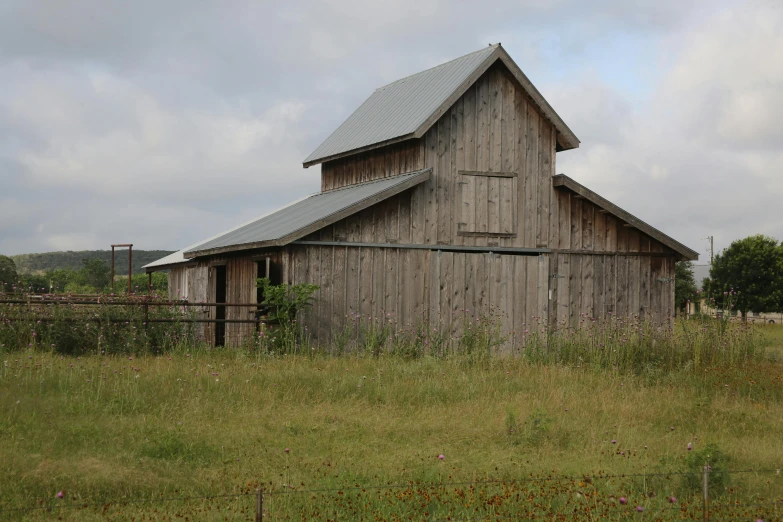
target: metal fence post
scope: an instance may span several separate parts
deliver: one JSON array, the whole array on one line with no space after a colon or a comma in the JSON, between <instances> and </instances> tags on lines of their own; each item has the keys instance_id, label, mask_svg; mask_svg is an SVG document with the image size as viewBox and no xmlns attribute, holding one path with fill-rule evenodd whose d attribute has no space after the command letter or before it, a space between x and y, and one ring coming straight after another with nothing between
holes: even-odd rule
<instances>
[{"instance_id":1,"label":"metal fence post","mask_svg":"<svg viewBox=\"0 0 783 522\"><path fill-rule=\"evenodd\" d=\"M710 466L704 464L703 469L703 522L709 522L709 494L708 490Z\"/></svg>"},{"instance_id":2,"label":"metal fence post","mask_svg":"<svg viewBox=\"0 0 783 522\"><path fill-rule=\"evenodd\" d=\"M256 504L256 519L255 517L256 522L262 522L263 516L263 491L260 487L257 491Z\"/></svg>"}]
</instances>

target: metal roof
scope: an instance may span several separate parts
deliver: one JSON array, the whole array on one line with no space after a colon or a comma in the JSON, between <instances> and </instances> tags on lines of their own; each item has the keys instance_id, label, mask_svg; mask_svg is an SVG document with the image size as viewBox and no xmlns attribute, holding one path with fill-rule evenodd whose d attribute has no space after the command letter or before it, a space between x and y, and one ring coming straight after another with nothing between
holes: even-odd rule
<instances>
[{"instance_id":1,"label":"metal roof","mask_svg":"<svg viewBox=\"0 0 783 522\"><path fill-rule=\"evenodd\" d=\"M306 164L322 158L414 133L476 69L495 49L495 45L480 50L430 69L396 81L378 89L352 114L314 151L304 160Z\"/></svg>"},{"instance_id":2,"label":"metal roof","mask_svg":"<svg viewBox=\"0 0 783 522\"><path fill-rule=\"evenodd\" d=\"M262 218L282 210L311 196L306 196L269 212L259 217L257 217L238 226L210 237L197 243L191 245L169 255L143 266L147 273L165 269L171 266L192 261L185 257L184 253L195 249L201 244L218 238L256 221Z\"/></svg>"},{"instance_id":3,"label":"metal roof","mask_svg":"<svg viewBox=\"0 0 783 522\"><path fill-rule=\"evenodd\" d=\"M192 247L183 252L184 259L232 251L284 245L331 224L352 214L419 184L429 178L432 169L428 169L315 194L291 205Z\"/></svg>"},{"instance_id":4,"label":"metal roof","mask_svg":"<svg viewBox=\"0 0 783 522\"><path fill-rule=\"evenodd\" d=\"M302 162L306 167L345 155L388 143L405 139L421 137L454 102L497 60L502 60L534 102L557 128L563 149L577 147L579 141L499 44L495 44L427 70L396 81L378 89L352 114L312 153Z\"/></svg>"}]
</instances>

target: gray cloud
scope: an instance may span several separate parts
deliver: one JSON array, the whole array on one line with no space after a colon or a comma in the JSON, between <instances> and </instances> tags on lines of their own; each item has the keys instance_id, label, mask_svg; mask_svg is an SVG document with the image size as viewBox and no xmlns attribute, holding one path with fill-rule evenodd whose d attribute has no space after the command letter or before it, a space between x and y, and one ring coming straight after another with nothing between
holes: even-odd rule
<instances>
[{"instance_id":1,"label":"gray cloud","mask_svg":"<svg viewBox=\"0 0 783 522\"><path fill-rule=\"evenodd\" d=\"M8 1L0 5L0 223L0 253L15 253L70 248L100 248L117 241L132 241L142 248L176 248L193 243L318 189L319 169L302 170L300 161L377 86L500 40L578 135L583 147L558 155L559 168L693 247L712 232L724 242L760 230L783 238L780 222L764 208L782 195L779 172L783 81L780 54L780 10L762 0L741 9L717 11L715 2L656 2L500 1L490 10L475 9L475 2L416 1L373 3L357 0L313 2L85 2L51 2ZM638 71L607 71L616 57L633 64L632 51L615 46L626 41L656 60ZM621 75L640 88L633 93L615 81Z\"/></svg>"}]
</instances>

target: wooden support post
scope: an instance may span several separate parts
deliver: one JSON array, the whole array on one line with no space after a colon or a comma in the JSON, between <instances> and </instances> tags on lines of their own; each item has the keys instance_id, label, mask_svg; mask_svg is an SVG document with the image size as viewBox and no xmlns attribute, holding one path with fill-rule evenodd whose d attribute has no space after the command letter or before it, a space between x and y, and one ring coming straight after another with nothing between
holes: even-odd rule
<instances>
[{"instance_id":1,"label":"wooden support post","mask_svg":"<svg viewBox=\"0 0 783 522\"><path fill-rule=\"evenodd\" d=\"M128 274L127 293L130 297L131 293L131 290L132 286L131 282L132 270L132 246L134 245L130 244L128 250L129 254L128 263Z\"/></svg>"},{"instance_id":2,"label":"wooden support post","mask_svg":"<svg viewBox=\"0 0 783 522\"><path fill-rule=\"evenodd\" d=\"M709 522L709 499L708 488L710 467L706 464L703 468L703 522Z\"/></svg>"},{"instance_id":3,"label":"wooden support post","mask_svg":"<svg viewBox=\"0 0 783 522\"><path fill-rule=\"evenodd\" d=\"M114 291L114 280L115 258L115 246L113 245L110 247L112 248L111 267L111 292L113 295Z\"/></svg>"},{"instance_id":4,"label":"wooden support post","mask_svg":"<svg viewBox=\"0 0 783 522\"><path fill-rule=\"evenodd\" d=\"M262 522L263 516L263 491L260 487L257 491L256 506L256 519L255 517L256 522Z\"/></svg>"}]
</instances>

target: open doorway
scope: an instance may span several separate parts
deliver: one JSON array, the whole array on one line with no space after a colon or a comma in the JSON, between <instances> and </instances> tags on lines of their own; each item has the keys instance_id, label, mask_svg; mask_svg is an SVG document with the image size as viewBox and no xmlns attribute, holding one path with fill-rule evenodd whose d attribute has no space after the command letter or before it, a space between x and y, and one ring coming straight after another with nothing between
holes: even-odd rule
<instances>
[{"instance_id":1,"label":"open doorway","mask_svg":"<svg viewBox=\"0 0 783 522\"><path fill-rule=\"evenodd\" d=\"M226 278L226 265L219 265L215 267L215 303L226 303L226 291L227 287ZM215 346L225 346L226 323L224 322L226 318L226 307L218 304L215 311L215 318L218 322L215 323Z\"/></svg>"},{"instance_id":2,"label":"open doorway","mask_svg":"<svg viewBox=\"0 0 783 522\"><path fill-rule=\"evenodd\" d=\"M257 278L268 278L271 285L278 285L282 284L282 268L279 262L270 257L262 258L257 261ZM264 293L262 288L258 288L256 296L258 305L255 316L257 320L268 315L268 308L262 304L265 299ZM258 326L260 329L260 322Z\"/></svg>"}]
</instances>

